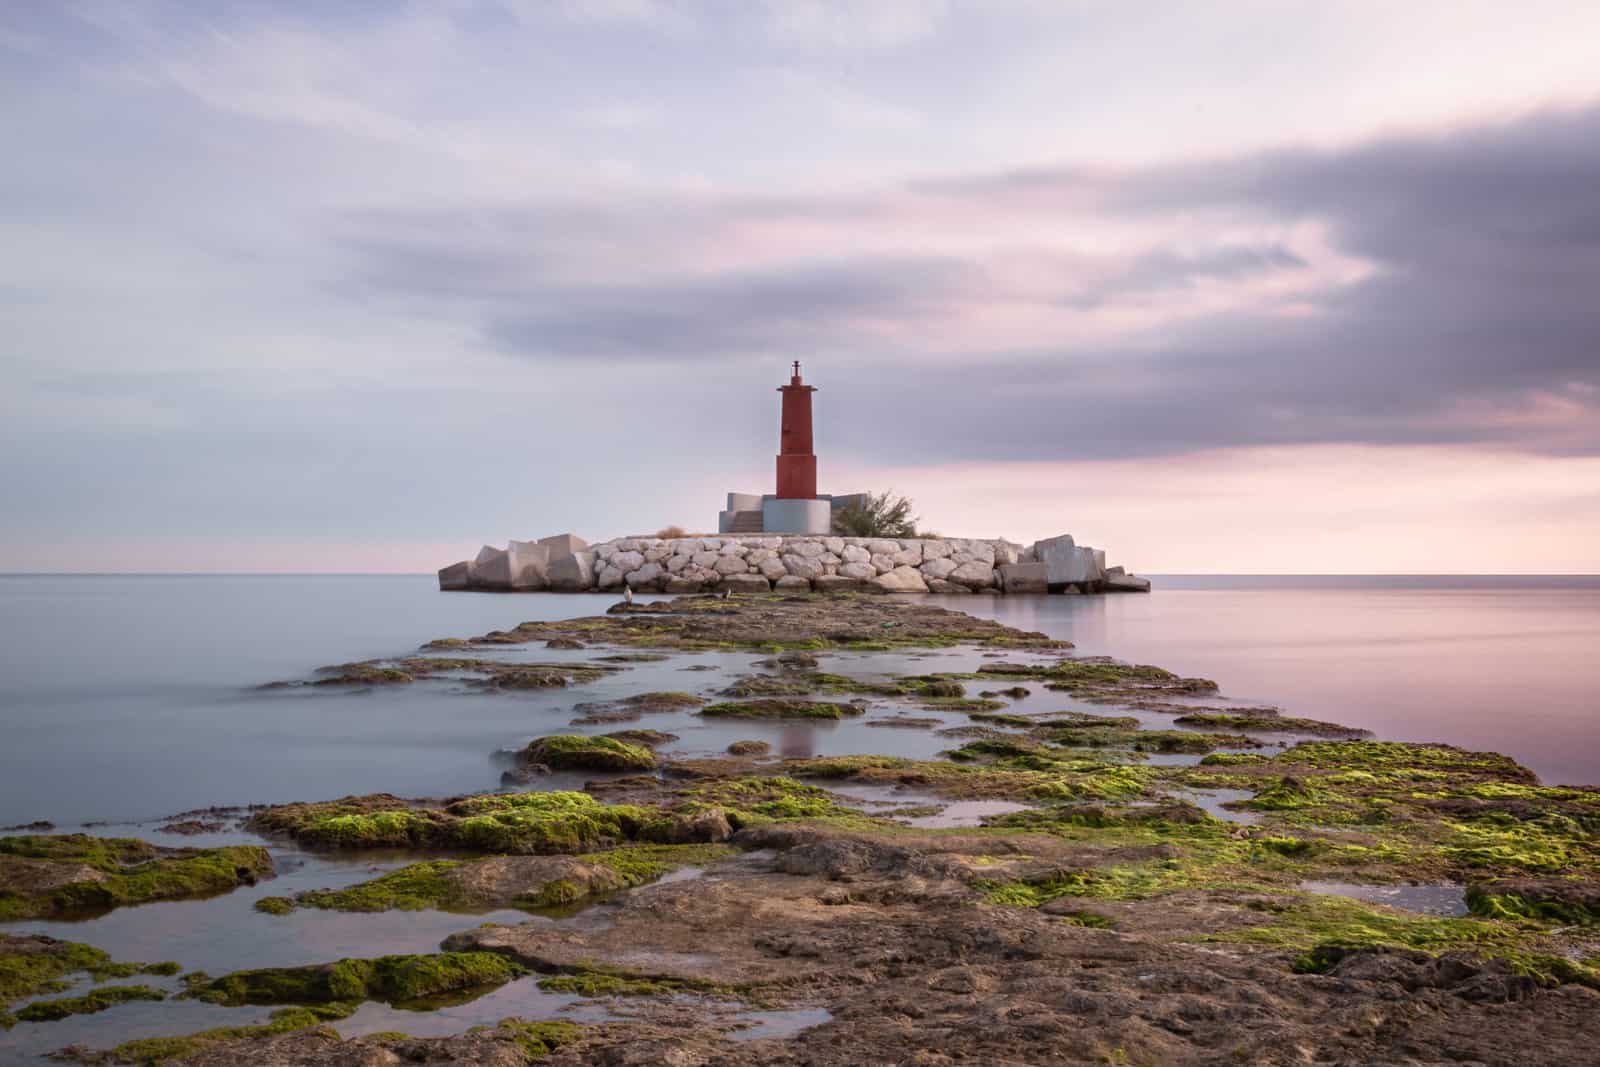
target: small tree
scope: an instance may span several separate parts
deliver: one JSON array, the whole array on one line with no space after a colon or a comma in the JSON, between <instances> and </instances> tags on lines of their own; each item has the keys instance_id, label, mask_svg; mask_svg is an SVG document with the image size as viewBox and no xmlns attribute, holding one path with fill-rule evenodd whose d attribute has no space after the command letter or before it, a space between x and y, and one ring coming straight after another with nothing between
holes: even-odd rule
<instances>
[{"instance_id":1,"label":"small tree","mask_svg":"<svg viewBox=\"0 0 1600 1067\"><path fill-rule=\"evenodd\" d=\"M832 525L834 533L842 536L897 538L913 538L917 536L915 525L918 517L911 515L912 503L908 498L887 492L879 494L865 494L862 500L835 513Z\"/></svg>"}]
</instances>

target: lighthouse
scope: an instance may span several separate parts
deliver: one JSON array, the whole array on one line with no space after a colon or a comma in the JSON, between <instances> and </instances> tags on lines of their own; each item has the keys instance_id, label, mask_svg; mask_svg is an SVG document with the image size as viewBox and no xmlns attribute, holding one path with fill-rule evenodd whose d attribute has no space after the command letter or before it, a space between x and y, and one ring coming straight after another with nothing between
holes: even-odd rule
<instances>
[{"instance_id":1,"label":"lighthouse","mask_svg":"<svg viewBox=\"0 0 1600 1067\"><path fill-rule=\"evenodd\" d=\"M803 384L800 372L800 363L795 360L789 384L778 389L782 396L782 408L780 432L780 449L776 463L776 497L782 500L811 500L817 497L816 457L813 450L812 409L811 394L817 391L815 387Z\"/></svg>"},{"instance_id":2,"label":"lighthouse","mask_svg":"<svg viewBox=\"0 0 1600 1067\"><path fill-rule=\"evenodd\" d=\"M720 512L718 530L723 534L783 533L792 534L830 534L833 512L863 498L861 494L819 495L817 491L817 458L814 452L812 395L818 390L803 381L799 362L794 360L788 384L776 388L781 395L781 418L779 430L779 450L776 460L776 493L759 494L728 492L726 509Z\"/></svg>"}]
</instances>

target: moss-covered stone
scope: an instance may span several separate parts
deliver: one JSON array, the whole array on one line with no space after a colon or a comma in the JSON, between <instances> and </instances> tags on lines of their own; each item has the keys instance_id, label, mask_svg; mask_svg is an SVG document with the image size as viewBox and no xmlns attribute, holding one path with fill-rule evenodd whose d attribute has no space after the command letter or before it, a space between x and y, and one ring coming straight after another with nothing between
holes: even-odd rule
<instances>
[{"instance_id":1,"label":"moss-covered stone","mask_svg":"<svg viewBox=\"0 0 1600 1067\"><path fill-rule=\"evenodd\" d=\"M138 974L171 975L179 970L177 963L167 962L146 964L116 962L105 952L91 946L38 935L0 934L0 1010L17 1000L64 991L70 987L69 976L86 973L96 981L127 978Z\"/></svg>"},{"instance_id":2,"label":"moss-covered stone","mask_svg":"<svg viewBox=\"0 0 1600 1067\"><path fill-rule=\"evenodd\" d=\"M862 715L866 709L853 704L833 702L812 701L790 698L767 698L707 705L700 710L701 715L710 718L767 719L812 719L835 720Z\"/></svg>"},{"instance_id":3,"label":"moss-covered stone","mask_svg":"<svg viewBox=\"0 0 1600 1067\"><path fill-rule=\"evenodd\" d=\"M308 846L341 849L384 847L461 850L494 853L525 854L575 853L632 840L655 813L635 806L602 804L586 793L557 791L483 795L461 798L440 806L412 806L396 798L382 795L323 803L278 806L256 814L248 824L259 832L286 835Z\"/></svg>"},{"instance_id":4,"label":"moss-covered stone","mask_svg":"<svg viewBox=\"0 0 1600 1067\"><path fill-rule=\"evenodd\" d=\"M208 849L166 849L133 839L100 838L82 834L0 837L0 921L91 913L131 904L212 895L252 883L274 872L267 850L253 845Z\"/></svg>"},{"instance_id":5,"label":"moss-covered stone","mask_svg":"<svg viewBox=\"0 0 1600 1067\"><path fill-rule=\"evenodd\" d=\"M365 959L343 959L330 964L285 968L269 968L236 972L195 985L184 996L224 1005L313 1005L360 1002L370 1000L397 1003L413 1002L469 990L489 990L527 972L525 968L498 954L482 952L461 952L426 955L399 955Z\"/></svg>"},{"instance_id":6,"label":"moss-covered stone","mask_svg":"<svg viewBox=\"0 0 1600 1067\"><path fill-rule=\"evenodd\" d=\"M521 758L528 763L543 764L555 770L582 770L608 772L644 771L654 769L656 761L652 752L647 748L606 736L556 735L533 740L521 753Z\"/></svg>"},{"instance_id":7,"label":"moss-covered stone","mask_svg":"<svg viewBox=\"0 0 1600 1067\"><path fill-rule=\"evenodd\" d=\"M100 987L80 996L32 1002L14 1013L17 1020L28 1022L56 1021L74 1015L97 1013L113 1006L135 1000L158 1001L165 999L165 992L145 985Z\"/></svg>"},{"instance_id":8,"label":"moss-covered stone","mask_svg":"<svg viewBox=\"0 0 1600 1067\"><path fill-rule=\"evenodd\" d=\"M74 1048L57 1054L58 1058L91 1065L126 1064L150 1067L193 1056L212 1046L226 1042L254 1039L306 1029L349 1016L355 1009L355 1004L331 1004L312 1007L295 1007L274 1012L266 1024L217 1028L186 1035L138 1039L101 1051Z\"/></svg>"}]
</instances>

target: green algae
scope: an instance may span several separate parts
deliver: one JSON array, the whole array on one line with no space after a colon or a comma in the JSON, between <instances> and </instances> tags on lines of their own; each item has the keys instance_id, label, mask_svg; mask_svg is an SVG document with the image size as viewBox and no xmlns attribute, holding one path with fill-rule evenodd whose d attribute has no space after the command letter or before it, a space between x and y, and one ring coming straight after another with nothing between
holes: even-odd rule
<instances>
[{"instance_id":1,"label":"green algae","mask_svg":"<svg viewBox=\"0 0 1600 1067\"><path fill-rule=\"evenodd\" d=\"M1598 898L1590 888L1592 881L1586 880L1570 887L1578 892L1568 896L1547 886L1538 886L1497 891L1495 886L1478 884L1467 887L1465 899L1469 909L1474 915L1511 921L1530 920L1538 923L1565 926L1600 926L1600 909L1595 905Z\"/></svg>"},{"instance_id":2,"label":"green algae","mask_svg":"<svg viewBox=\"0 0 1600 1067\"><path fill-rule=\"evenodd\" d=\"M100 987L80 996L32 1002L16 1012L14 1017L20 1021L32 1022L55 1021L75 1015L96 1013L117 1005L137 1000L160 1001L167 995L160 990L144 985Z\"/></svg>"},{"instance_id":3,"label":"green algae","mask_svg":"<svg viewBox=\"0 0 1600 1067\"><path fill-rule=\"evenodd\" d=\"M289 898L278 896L269 896L258 899L253 906L254 910L267 914L277 916L287 915L294 910L295 902Z\"/></svg>"},{"instance_id":4,"label":"green algae","mask_svg":"<svg viewBox=\"0 0 1600 1067\"><path fill-rule=\"evenodd\" d=\"M492 1033L508 1036L530 1060L542 1058L577 1040L582 1035L582 1027L577 1024L563 1021L551 1021L529 1022L518 1019L501 1020ZM484 1032L474 1028L473 1032Z\"/></svg>"},{"instance_id":5,"label":"green algae","mask_svg":"<svg viewBox=\"0 0 1600 1067\"><path fill-rule=\"evenodd\" d=\"M461 861L440 860L412 864L369 881L337 890L318 890L299 893L289 905L350 912L378 912L392 910L463 909L470 903L459 885L445 874L461 865Z\"/></svg>"},{"instance_id":6,"label":"green algae","mask_svg":"<svg viewBox=\"0 0 1600 1067\"><path fill-rule=\"evenodd\" d=\"M963 799L1005 799L1062 802L1130 797L1145 792L1149 778L1145 769L1075 758L1069 753L1061 753L1059 758L1026 751L998 765L942 761L920 761L897 757L871 756L848 756L789 761L783 767L787 773L802 778L850 780L875 784L923 787L947 796Z\"/></svg>"},{"instance_id":7,"label":"green algae","mask_svg":"<svg viewBox=\"0 0 1600 1067\"><path fill-rule=\"evenodd\" d=\"M1131 729L1113 725L1062 725L1052 724L1041 727L1040 734L1054 744L1077 748L1122 748L1137 752L1180 753L1208 753L1220 748L1244 748L1259 747L1261 742L1245 735L1205 733L1176 730Z\"/></svg>"},{"instance_id":8,"label":"green algae","mask_svg":"<svg viewBox=\"0 0 1600 1067\"><path fill-rule=\"evenodd\" d=\"M635 976L595 971L586 971L574 974L564 974L542 979L538 983L539 988L548 992L567 993L585 997L628 996L676 996L684 993L713 991L722 988L710 983L699 983L683 979Z\"/></svg>"},{"instance_id":9,"label":"green algae","mask_svg":"<svg viewBox=\"0 0 1600 1067\"><path fill-rule=\"evenodd\" d=\"M555 735L534 740L522 751L522 758L531 763L541 763L558 770L585 770L607 772L645 771L655 769L655 757L648 748L601 736L571 735Z\"/></svg>"},{"instance_id":10,"label":"green algae","mask_svg":"<svg viewBox=\"0 0 1600 1067\"><path fill-rule=\"evenodd\" d=\"M1511 923L1472 917L1438 917L1405 912L1336 895L1299 894L1284 903L1262 902L1256 906L1271 918L1270 923L1207 934L1195 940L1205 942L1262 945L1298 952L1294 964L1296 970L1314 971L1323 969L1332 949L1349 950L1380 948L1397 948L1435 953L1466 948L1494 955L1528 952L1529 932Z\"/></svg>"},{"instance_id":11,"label":"green algae","mask_svg":"<svg viewBox=\"0 0 1600 1067\"><path fill-rule=\"evenodd\" d=\"M99 912L126 905L218 894L270 875L274 871L268 852L257 846L234 846L196 850L165 850L134 839L99 838L81 834L47 836L22 835L0 838L0 868L9 866L23 873L38 862L92 870L96 874L32 894L13 889L0 890L0 921Z\"/></svg>"},{"instance_id":12,"label":"green algae","mask_svg":"<svg viewBox=\"0 0 1600 1067\"><path fill-rule=\"evenodd\" d=\"M1350 737L1370 736L1370 731L1325 721L1285 716L1251 715L1238 715L1222 713L1189 713L1173 719L1175 725L1187 727L1202 727L1215 730L1224 730L1336 735Z\"/></svg>"},{"instance_id":13,"label":"green algae","mask_svg":"<svg viewBox=\"0 0 1600 1067\"><path fill-rule=\"evenodd\" d=\"M1004 701L978 697L923 696L916 700L918 706L932 710L975 712L993 711L1007 706Z\"/></svg>"},{"instance_id":14,"label":"green algae","mask_svg":"<svg viewBox=\"0 0 1600 1067\"><path fill-rule=\"evenodd\" d=\"M565 791L481 795L461 798L438 808L413 808L393 797L353 798L322 804L285 805L256 814L249 825L258 832L286 835L308 846L337 849L383 847L447 849L508 854L547 854L585 851L630 840L654 813L632 805L604 805L585 793Z\"/></svg>"},{"instance_id":15,"label":"green algae","mask_svg":"<svg viewBox=\"0 0 1600 1067\"><path fill-rule=\"evenodd\" d=\"M85 973L98 982L144 974L170 976L180 969L176 963L166 962L145 964L116 962L105 952L92 946L35 935L0 935L0 1020L43 1018L42 1013L57 1010L42 1008L30 1014L31 1005L14 1017L3 1009L18 1000L66 991L72 985L67 976ZM85 1002L83 1010L87 1010L87 998L69 998Z\"/></svg>"},{"instance_id":16,"label":"green algae","mask_svg":"<svg viewBox=\"0 0 1600 1067\"><path fill-rule=\"evenodd\" d=\"M732 846L719 844L655 844L626 846L604 852L583 854L575 858L583 862L608 867L622 877L625 886L633 887L649 883L675 870L688 866L703 866L737 854L739 850Z\"/></svg>"},{"instance_id":17,"label":"green algae","mask_svg":"<svg viewBox=\"0 0 1600 1067\"><path fill-rule=\"evenodd\" d=\"M217 1028L186 1035L137 1039L103 1051L70 1050L59 1057L85 1064L118 1064L157 1065L191 1056L213 1045L224 1042L260 1038L312 1028L353 1014L356 1004L331 1004L312 1007L289 1008L273 1012L268 1023L255 1025Z\"/></svg>"},{"instance_id":18,"label":"green algae","mask_svg":"<svg viewBox=\"0 0 1600 1067\"><path fill-rule=\"evenodd\" d=\"M765 719L809 719L836 720L863 714L865 709L854 704L778 698L767 698L733 702L725 702L708 705L700 709L699 715L712 718Z\"/></svg>"},{"instance_id":19,"label":"green algae","mask_svg":"<svg viewBox=\"0 0 1600 1067\"><path fill-rule=\"evenodd\" d=\"M703 699L687 692L675 691L659 691L633 695L620 701L622 705L640 710L657 711L697 707L705 703Z\"/></svg>"},{"instance_id":20,"label":"green algae","mask_svg":"<svg viewBox=\"0 0 1600 1067\"><path fill-rule=\"evenodd\" d=\"M295 1005L346 1004L374 1000L389 1003L408 1003L470 990L487 991L527 972L525 968L505 957L487 952L461 952L426 955L397 955L366 959L345 959L323 965L239 971L195 985L184 996L226 1006L291 1004Z\"/></svg>"}]
</instances>

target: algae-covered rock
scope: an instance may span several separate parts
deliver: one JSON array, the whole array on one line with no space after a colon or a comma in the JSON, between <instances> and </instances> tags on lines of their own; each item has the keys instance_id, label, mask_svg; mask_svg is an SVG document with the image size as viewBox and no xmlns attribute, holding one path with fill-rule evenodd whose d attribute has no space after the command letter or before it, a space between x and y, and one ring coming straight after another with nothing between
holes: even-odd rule
<instances>
[{"instance_id":1,"label":"algae-covered rock","mask_svg":"<svg viewBox=\"0 0 1600 1067\"><path fill-rule=\"evenodd\" d=\"M0 921L101 911L129 904L210 895L252 883L273 873L272 861L265 849L253 845L206 849L172 849L134 839L102 838L81 834L49 836L23 835L0 838Z\"/></svg>"},{"instance_id":2,"label":"algae-covered rock","mask_svg":"<svg viewBox=\"0 0 1600 1067\"><path fill-rule=\"evenodd\" d=\"M764 719L818 719L833 720L862 715L866 709L855 704L809 700L794 698L763 698L713 704L703 707L698 714L710 718Z\"/></svg>"},{"instance_id":3,"label":"algae-covered rock","mask_svg":"<svg viewBox=\"0 0 1600 1067\"><path fill-rule=\"evenodd\" d=\"M557 735L534 740L519 755L523 761L532 764L542 764L557 770L583 770L609 772L641 771L654 769L656 763L654 755L648 748L605 736Z\"/></svg>"},{"instance_id":4,"label":"algae-covered rock","mask_svg":"<svg viewBox=\"0 0 1600 1067\"><path fill-rule=\"evenodd\" d=\"M500 955L481 952L455 952L427 955L399 955L365 959L346 959L319 965L239 971L194 985L184 996L222 1005L284 1005L351 1004L374 1000L397 1004L475 989L486 991L526 972L524 968Z\"/></svg>"},{"instance_id":5,"label":"algae-covered rock","mask_svg":"<svg viewBox=\"0 0 1600 1067\"><path fill-rule=\"evenodd\" d=\"M585 792L551 791L462 797L444 804L416 805L385 794L321 803L281 805L254 814L247 825L258 833L284 835L311 847L340 848L398 847L520 854L577 853L632 840L656 812L632 805L604 805Z\"/></svg>"}]
</instances>

